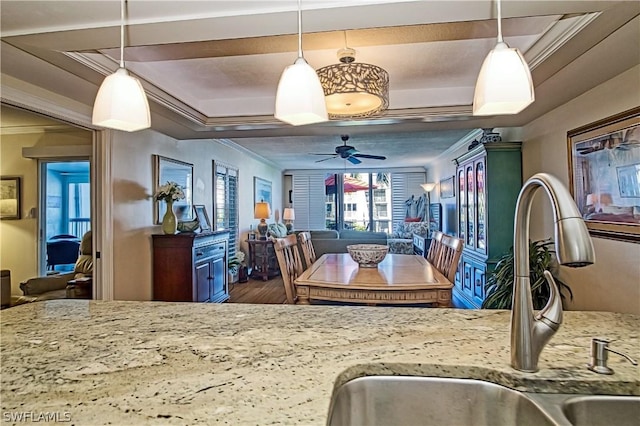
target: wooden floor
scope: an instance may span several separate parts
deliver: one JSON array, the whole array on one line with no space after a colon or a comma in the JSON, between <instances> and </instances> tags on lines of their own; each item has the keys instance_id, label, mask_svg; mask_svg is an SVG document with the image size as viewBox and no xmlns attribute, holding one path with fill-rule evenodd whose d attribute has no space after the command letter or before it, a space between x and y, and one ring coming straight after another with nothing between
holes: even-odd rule
<instances>
[{"instance_id":1,"label":"wooden floor","mask_svg":"<svg viewBox=\"0 0 640 426\"><path fill-rule=\"evenodd\" d=\"M229 303L242 303L265 304L280 304L285 303L286 298L283 281L282 277L278 276L266 281L250 279L247 283L236 283L230 285L230 296Z\"/></svg>"}]
</instances>

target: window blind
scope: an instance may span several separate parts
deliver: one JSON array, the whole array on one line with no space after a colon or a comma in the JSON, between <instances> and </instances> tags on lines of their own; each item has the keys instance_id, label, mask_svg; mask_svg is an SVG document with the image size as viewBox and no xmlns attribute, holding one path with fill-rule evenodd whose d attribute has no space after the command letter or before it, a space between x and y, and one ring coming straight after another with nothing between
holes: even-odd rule
<instances>
[{"instance_id":1,"label":"window blind","mask_svg":"<svg viewBox=\"0 0 640 426\"><path fill-rule=\"evenodd\" d=\"M391 179L392 217L393 231L398 222L404 221L405 217L405 201L413 195L417 197L422 195L424 191L420 185L425 182L426 177L425 173L417 172L413 172L409 173L391 173Z\"/></svg>"},{"instance_id":2,"label":"window blind","mask_svg":"<svg viewBox=\"0 0 640 426\"><path fill-rule=\"evenodd\" d=\"M295 229L306 230L318 230L325 229L325 198L324 173L320 174L306 174L302 175L296 174L292 175L293 198L293 206L295 210L296 218L294 225Z\"/></svg>"}]
</instances>

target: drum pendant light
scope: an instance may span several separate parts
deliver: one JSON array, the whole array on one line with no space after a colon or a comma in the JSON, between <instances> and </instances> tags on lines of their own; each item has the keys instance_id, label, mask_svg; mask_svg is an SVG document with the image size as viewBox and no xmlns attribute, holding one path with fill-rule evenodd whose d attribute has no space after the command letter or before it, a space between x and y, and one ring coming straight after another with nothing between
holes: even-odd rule
<instances>
[{"instance_id":1,"label":"drum pendant light","mask_svg":"<svg viewBox=\"0 0 640 426\"><path fill-rule=\"evenodd\" d=\"M281 76L277 89L274 118L295 126L328 121L328 117L323 90L316 72L306 61L303 56L302 45L301 1L298 0L298 57L293 64L286 67Z\"/></svg>"},{"instance_id":2,"label":"drum pendant light","mask_svg":"<svg viewBox=\"0 0 640 426\"><path fill-rule=\"evenodd\" d=\"M511 48L503 41L501 23L501 2L497 0L498 22L498 36L497 45L489 53L484 61L476 83L473 104L473 115L483 116L488 115L499 115L516 114L535 101L534 88L529 67L520 51L516 48Z\"/></svg>"},{"instance_id":3,"label":"drum pendant light","mask_svg":"<svg viewBox=\"0 0 640 426\"><path fill-rule=\"evenodd\" d=\"M120 67L116 72L106 77L99 89L94 103L92 123L98 126L130 132L150 128L150 112L147 97L139 80L129 74L124 65L124 16L125 0L121 0L120 56Z\"/></svg>"}]
</instances>

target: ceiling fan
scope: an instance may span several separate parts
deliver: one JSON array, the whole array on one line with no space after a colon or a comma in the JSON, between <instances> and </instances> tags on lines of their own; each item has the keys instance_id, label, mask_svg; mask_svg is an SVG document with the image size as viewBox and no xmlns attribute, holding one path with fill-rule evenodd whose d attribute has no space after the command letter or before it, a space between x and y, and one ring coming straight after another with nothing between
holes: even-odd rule
<instances>
[{"instance_id":1,"label":"ceiling fan","mask_svg":"<svg viewBox=\"0 0 640 426\"><path fill-rule=\"evenodd\" d=\"M326 155L331 157L318 160L315 162L321 162L329 160L335 158L339 157L345 159L353 164L360 164L362 161L357 158L363 158L381 160L386 160L385 156L372 155L359 153L354 147L346 144L350 136L347 135L341 135L341 139L344 145L335 147L335 154L333 153L329 154L325 153L309 153L312 155Z\"/></svg>"}]
</instances>

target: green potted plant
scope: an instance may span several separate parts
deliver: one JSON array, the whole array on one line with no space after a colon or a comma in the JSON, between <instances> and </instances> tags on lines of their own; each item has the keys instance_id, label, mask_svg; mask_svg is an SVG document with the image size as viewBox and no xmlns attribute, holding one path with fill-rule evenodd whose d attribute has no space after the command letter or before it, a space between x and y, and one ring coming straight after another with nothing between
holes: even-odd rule
<instances>
[{"instance_id":1,"label":"green potted plant","mask_svg":"<svg viewBox=\"0 0 640 426\"><path fill-rule=\"evenodd\" d=\"M245 257L244 252L238 251L235 256L230 257L228 261L229 283L233 283L238 280L239 270L243 266L243 262Z\"/></svg>"},{"instance_id":2,"label":"green potted plant","mask_svg":"<svg viewBox=\"0 0 640 426\"><path fill-rule=\"evenodd\" d=\"M554 242L550 239L529 241L529 258L531 291L534 310L539 310L545 306L549 298L549 287L543 275L544 270L548 270L552 273L564 302L566 290L572 300L573 297L570 287L558 278L556 272L557 263L555 259ZM499 259L494 270L488 276L485 286L485 299L482 305L482 309L511 309L513 296L514 270L514 257L513 248L508 252L502 255Z\"/></svg>"}]
</instances>

